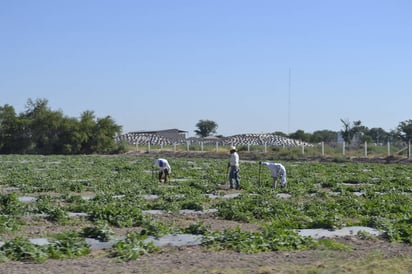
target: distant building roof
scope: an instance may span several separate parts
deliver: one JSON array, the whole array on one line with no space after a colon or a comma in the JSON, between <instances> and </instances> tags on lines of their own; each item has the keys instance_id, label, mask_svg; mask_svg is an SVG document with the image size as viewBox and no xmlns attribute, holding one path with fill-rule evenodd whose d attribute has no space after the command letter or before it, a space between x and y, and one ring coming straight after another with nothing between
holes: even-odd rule
<instances>
[{"instance_id":1,"label":"distant building roof","mask_svg":"<svg viewBox=\"0 0 412 274\"><path fill-rule=\"evenodd\" d=\"M129 134L151 134L168 133L176 133L176 132L181 134L183 133L187 133L188 131L181 130L177 129L165 129L167 130L162 130L146 131L141 131L129 132Z\"/></svg>"},{"instance_id":2,"label":"distant building roof","mask_svg":"<svg viewBox=\"0 0 412 274\"><path fill-rule=\"evenodd\" d=\"M129 132L123 136L134 136L136 137L132 137L133 142L136 140L137 136L141 136L140 141L139 143L144 142L142 143L151 142L153 138L149 138L146 136L157 136L156 139L161 140L160 142L169 143L184 143L186 139L186 134L188 131L181 130L177 129L168 129L164 130L144 131Z\"/></svg>"}]
</instances>

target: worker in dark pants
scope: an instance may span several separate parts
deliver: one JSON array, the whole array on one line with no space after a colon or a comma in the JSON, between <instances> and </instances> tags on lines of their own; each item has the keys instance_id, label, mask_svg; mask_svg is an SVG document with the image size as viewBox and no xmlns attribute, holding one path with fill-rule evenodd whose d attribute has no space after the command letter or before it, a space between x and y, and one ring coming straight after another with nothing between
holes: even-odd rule
<instances>
[{"instance_id":1,"label":"worker in dark pants","mask_svg":"<svg viewBox=\"0 0 412 274\"><path fill-rule=\"evenodd\" d=\"M233 181L235 181L236 186L235 184L236 189L240 189L239 169L239 156L236 150L236 147L232 146L230 149L230 160L228 164L228 170L230 167L229 176L230 188L233 189Z\"/></svg>"},{"instance_id":2,"label":"worker in dark pants","mask_svg":"<svg viewBox=\"0 0 412 274\"><path fill-rule=\"evenodd\" d=\"M162 180L163 177L166 184L171 173L171 167L166 159L159 158L154 161L154 165L159 167L159 172L158 174L159 184Z\"/></svg>"}]
</instances>

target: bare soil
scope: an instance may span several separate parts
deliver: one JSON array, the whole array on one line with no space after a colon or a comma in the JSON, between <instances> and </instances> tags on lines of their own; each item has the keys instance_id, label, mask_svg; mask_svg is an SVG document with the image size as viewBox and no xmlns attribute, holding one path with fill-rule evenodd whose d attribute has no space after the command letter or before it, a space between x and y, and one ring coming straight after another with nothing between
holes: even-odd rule
<instances>
[{"instance_id":1,"label":"bare soil","mask_svg":"<svg viewBox=\"0 0 412 274\"><path fill-rule=\"evenodd\" d=\"M333 251L317 250L286 252L267 252L255 254L247 254L230 251L221 251L217 252L209 251L199 246L164 248L160 253L144 255L135 261L123 262L116 261L110 258L103 251L94 251L89 256L76 259L50 260L40 264L19 262L8 262L0 265L0 273L18 273L22 274L41 273L47 274L80 273L310 273L332 273L323 271L334 267L333 273L351 272L350 266L352 261L366 260L370 257L378 256L382 258L389 258L405 256L412 257L412 246L403 244L393 244L379 240L360 240L354 237L347 237L339 240L353 247L353 251ZM409 259L407 269L412 270L412 263ZM370 272L373 273L385 273L384 268L382 272Z\"/></svg>"},{"instance_id":2,"label":"bare soil","mask_svg":"<svg viewBox=\"0 0 412 274\"><path fill-rule=\"evenodd\" d=\"M42 273L46 274L87 273L231 273L328 273L359 272L351 269L353 262L366 263L371 259L378 261L382 259L406 257L406 273L412 273L412 245L392 243L379 239L361 239L355 236L336 238L336 240L352 247L351 251L311 250L287 252L266 252L255 254L248 254L231 251L211 251L201 246L169 247L163 247L160 252L141 256L138 260L126 262L120 262L110 257L107 250L93 250L88 256L75 259L54 260L50 259L43 263L21 262L8 262L0 264L0 273L9 274ZM196 214L181 215L176 214L158 216L159 221L172 223L183 227L193 223L201 221L213 230L221 230L238 226L245 230L256 231L260 228L253 224L222 220L211 214L200 215ZM52 223L39 221L35 226L26 227L21 233L30 238L62 230L80 230L80 227L72 226L59 226ZM118 235L126 234L131 229L118 229L114 232ZM372 271L371 273L392 273L383 268L381 272ZM398 269L395 273L403 273Z\"/></svg>"}]
</instances>

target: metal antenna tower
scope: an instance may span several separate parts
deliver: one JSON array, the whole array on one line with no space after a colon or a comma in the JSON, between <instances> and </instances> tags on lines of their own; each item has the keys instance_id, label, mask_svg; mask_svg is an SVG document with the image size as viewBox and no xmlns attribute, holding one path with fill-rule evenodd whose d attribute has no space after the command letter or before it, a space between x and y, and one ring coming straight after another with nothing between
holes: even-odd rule
<instances>
[{"instance_id":1,"label":"metal antenna tower","mask_svg":"<svg viewBox=\"0 0 412 274\"><path fill-rule=\"evenodd\" d=\"M289 68L289 73L288 90L288 134L290 134L290 122L291 116L290 118L291 114L291 68Z\"/></svg>"}]
</instances>

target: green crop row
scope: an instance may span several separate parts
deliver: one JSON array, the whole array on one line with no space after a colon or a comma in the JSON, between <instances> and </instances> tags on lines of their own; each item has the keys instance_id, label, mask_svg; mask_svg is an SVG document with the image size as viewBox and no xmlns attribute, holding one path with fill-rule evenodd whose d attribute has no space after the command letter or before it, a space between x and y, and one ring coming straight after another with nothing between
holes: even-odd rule
<instances>
[{"instance_id":1,"label":"green crop row","mask_svg":"<svg viewBox=\"0 0 412 274\"><path fill-rule=\"evenodd\" d=\"M372 227L381 230L383 238L389 241L412 243L412 166L404 164L293 162L283 162L287 170L288 182L286 189L273 189L269 170L254 161L241 161L240 174L242 189L237 197L229 199L223 196L232 192L228 190L227 160L200 158L168 158L172 166L171 183L157 183L157 169L152 167L153 158L146 156L61 156L1 155L0 160L0 239L33 224L27 216L44 216L50 222L63 226L74 224L68 214L72 212L85 214L83 226L90 224L89 228L78 235L69 236L94 237L100 240L108 240L111 228L139 228L141 236L131 235L128 240L116 246L116 256L126 259L136 258L137 254L157 251L152 246L141 243L141 237L150 235L158 237L170 233L182 232L205 235L204 245L218 249L230 248L244 252L255 252L271 250L314 248L313 241L298 236L291 232L296 229L311 228L333 229L355 225ZM160 210L174 214L181 210L202 210L217 209L214 218L254 224L261 230L252 232L239 229L212 231L200 224L188 227L175 227L143 213L147 210ZM17 257L26 258L26 252L36 260L56 256L60 251L48 251L33 249L22 237L5 243L0 250L0 255L13 259ZM22 196L35 198L33 202L20 201ZM20 244L23 250L21 255L12 250ZM128 248L140 251L135 254L129 253ZM71 254L85 254L72 251L67 251ZM42 252L50 253L47 257Z\"/></svg>"}]
</instances>

